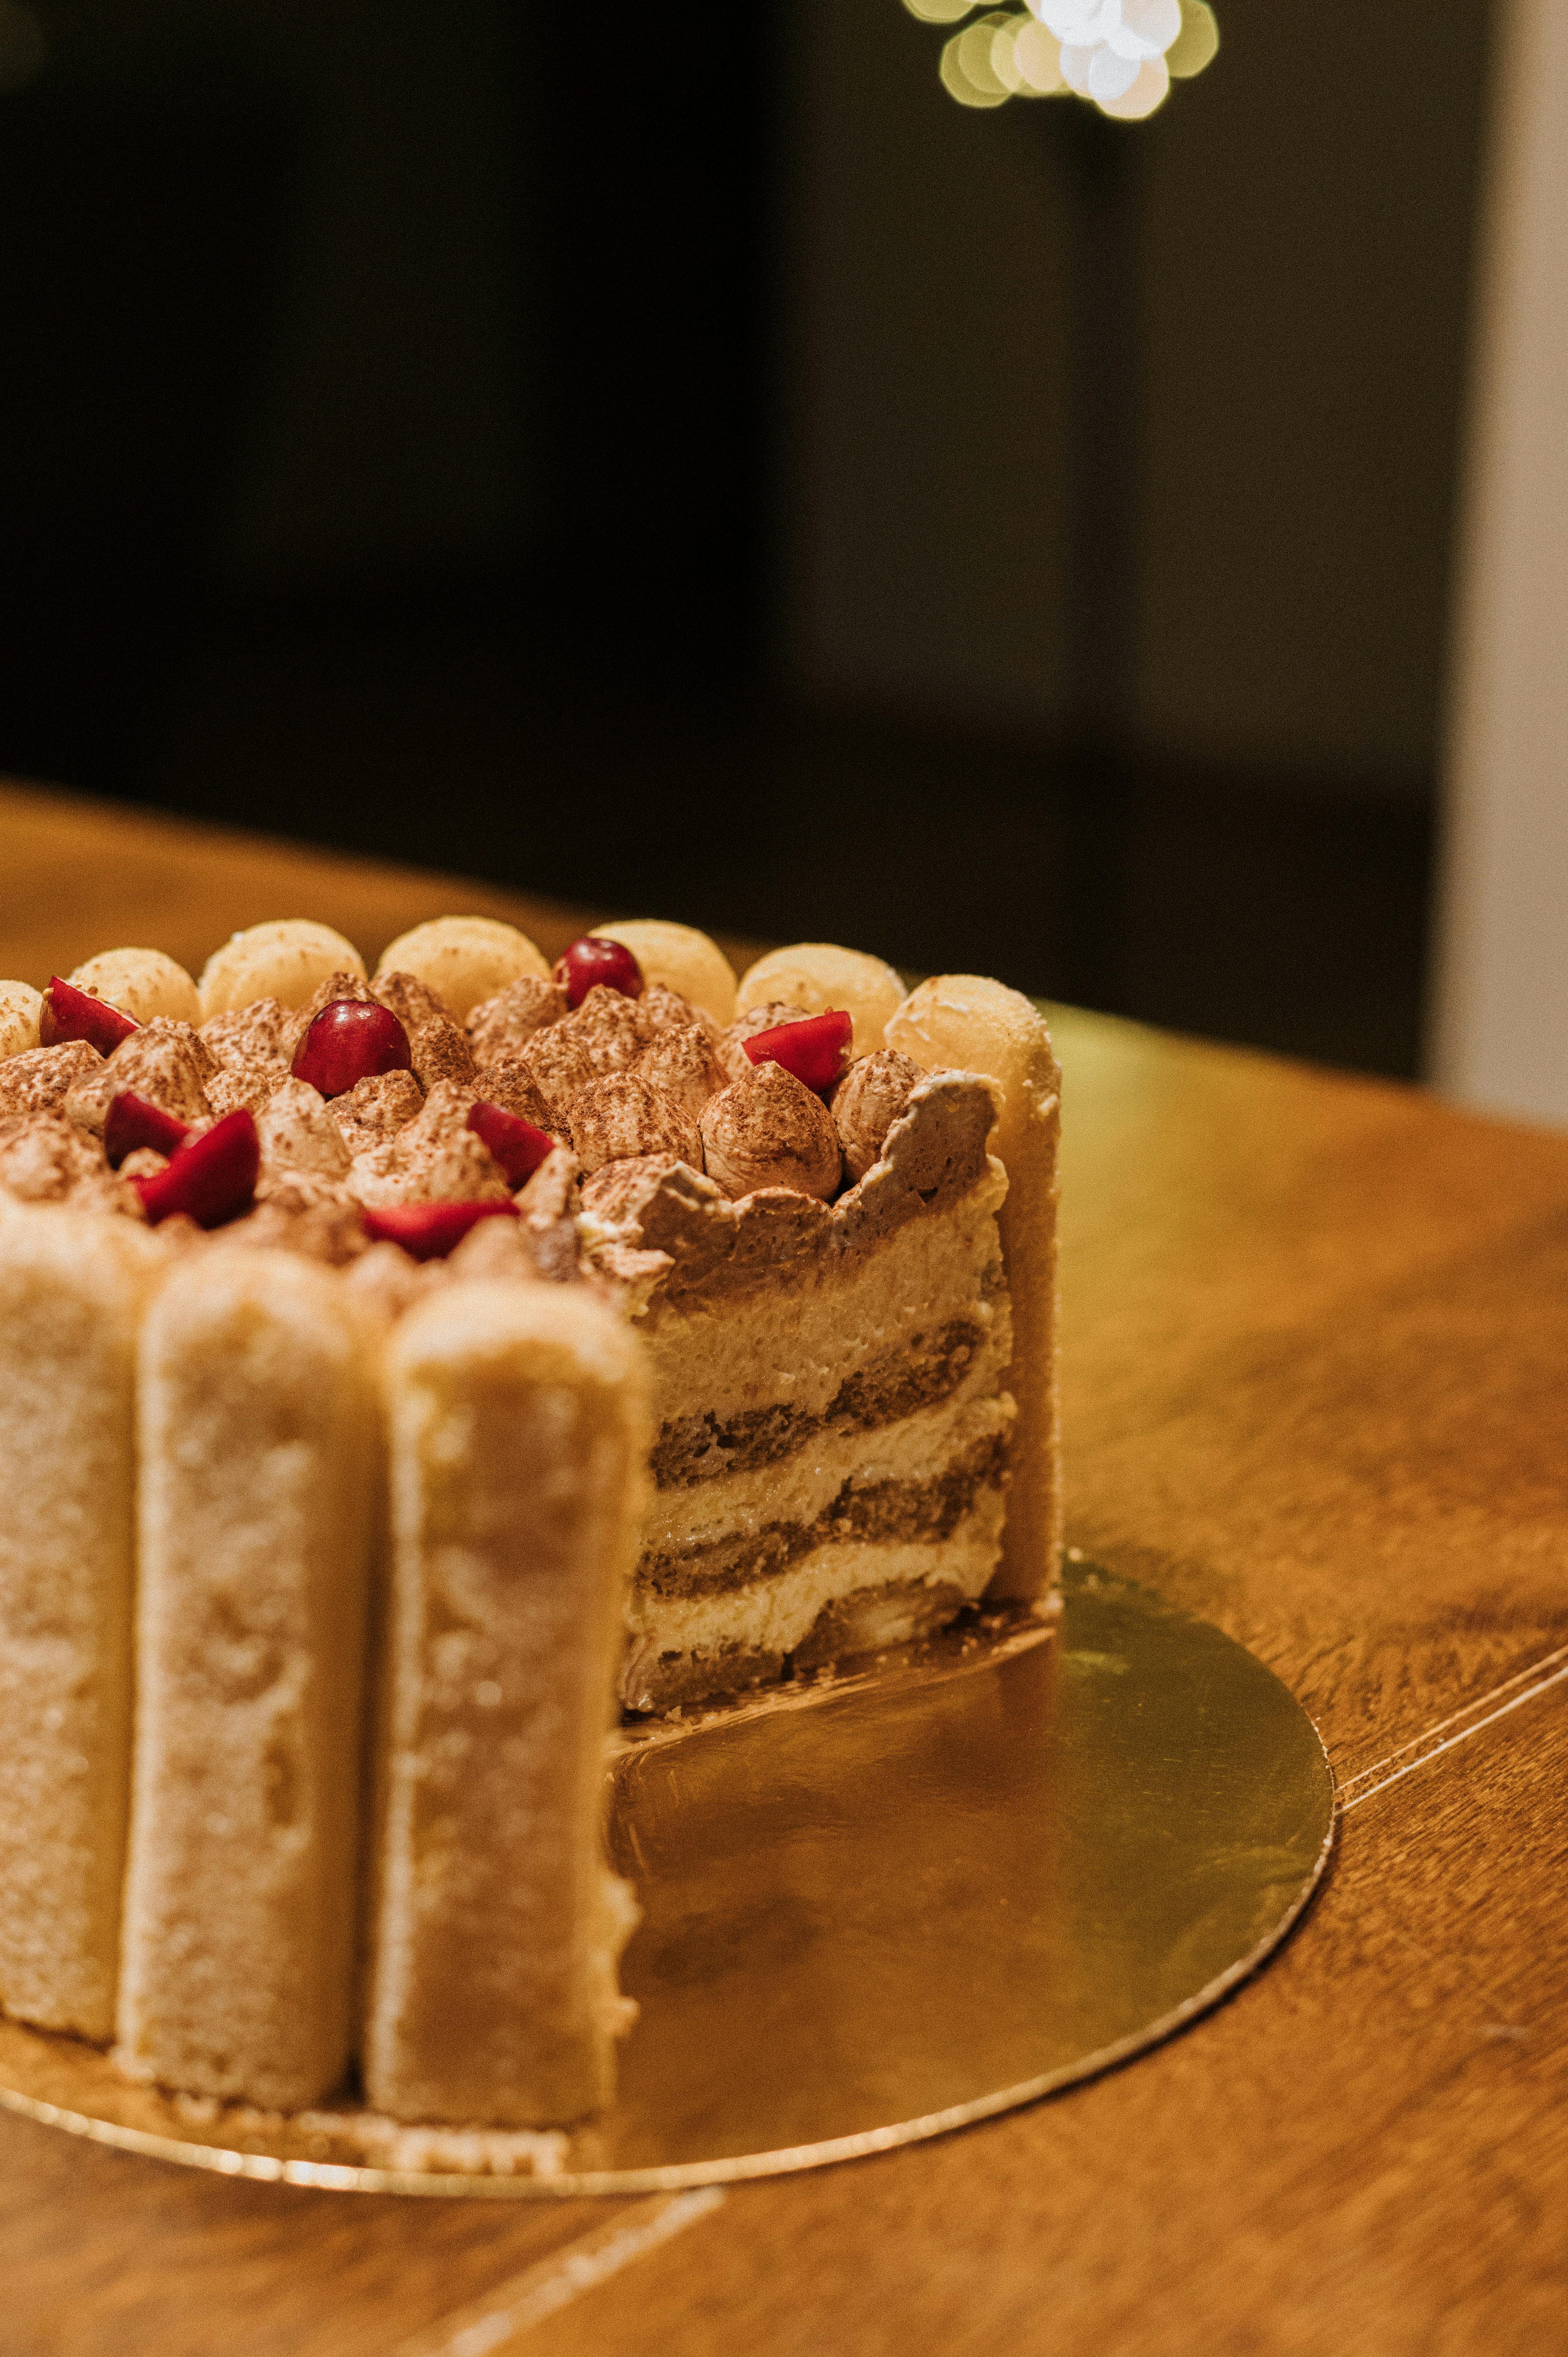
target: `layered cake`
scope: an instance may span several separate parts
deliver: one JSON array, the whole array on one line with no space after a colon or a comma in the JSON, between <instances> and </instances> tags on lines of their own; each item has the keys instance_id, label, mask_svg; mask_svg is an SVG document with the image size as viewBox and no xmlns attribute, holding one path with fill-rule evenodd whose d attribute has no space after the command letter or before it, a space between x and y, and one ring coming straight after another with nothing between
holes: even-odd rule
<instances>
[{"instance_id":1,"label":"layered cake","mask_svg":"<svg viewBox=\"0 0 1568 2357\"><path fill-rule=\"evenodd\" d=\"M41 992L0 983L0 2007L18 2019L110 2044L126 2072L193 2096L299 2111L352 2083L389 2118L527 2128L587 2117L612 2093L619 1955L636 1908L604 1860L604 1743L614 1711L661 1712L904 1643L983 1598L1047 1598L1058 1557L1054 1212L1058 1082L1044 1023L1029 1002L983 978L946 976L909 993L881 962L824 943L773 953L739 980L706 936L653 920L598 927L553 966L510 926L453 917L403 936L374 972L328 927L286 920L236 935L195 980L156 951L113 951Z\"/></svg>"}]
</instances>

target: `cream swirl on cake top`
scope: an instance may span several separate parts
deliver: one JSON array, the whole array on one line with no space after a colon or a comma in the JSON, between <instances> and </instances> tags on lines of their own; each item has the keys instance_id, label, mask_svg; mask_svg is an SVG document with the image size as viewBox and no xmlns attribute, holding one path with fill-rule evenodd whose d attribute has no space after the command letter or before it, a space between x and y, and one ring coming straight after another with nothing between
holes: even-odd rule
<instances>
[{"instance_id":1,"label":"cream swirl on cake top","mask_svg":"<svg viewBox=\"0 0 1568 2357\"><path fill-rule=\"evenodd\" d=\"M734 1199L764 1188L784 1188L826 1201L836 1192L842 1173L842 1152L833 1122L818 1096L778 1063L759 1063L714 1098L704 1109L701 1126L707 1174Z\"/></svg>"}]
</instances>

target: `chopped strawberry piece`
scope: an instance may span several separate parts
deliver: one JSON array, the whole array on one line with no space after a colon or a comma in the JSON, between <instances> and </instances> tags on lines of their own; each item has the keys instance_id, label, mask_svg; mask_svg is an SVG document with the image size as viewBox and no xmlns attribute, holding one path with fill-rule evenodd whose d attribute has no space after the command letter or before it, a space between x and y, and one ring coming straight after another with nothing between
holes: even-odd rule
<instances>
[{"instance_id":1,"label":"chopped strawberry piece","mask_svg":"<svg viewBox=\"0 0 1568 2357\"><path fill-rule=\"evenodd\" d=\"M103 1143L108 1160L116 1169L132 1151L147 1147L172 1157L191 1133L189 1125L129 1090L120 1092L112 1099L104 1124Z\"/></svg>"},{"instance_id":2,"label":"chopped strawberry piece","mask_svg":"<svg viewBox=\"0 0 1568 2357\"><path fill-rule=\"evenodd\" d=\"M179 1145L165 1172L133 1181L153 1225L174 1214L185 1214L205 1229L216 1228L251 1207L260 1169L260 1146L254 1120L249 1109L240 1108L214 1125L209 1130Z\"/></svg>"},{"instance_id":3,"label":"chopped strawberry piece","mask_svg":"<svg viewBox=\"0 0 1568 2357\"><path fill-rule=\"evenodd\" d=\"M605 986L630 998L641 996L645 985L641 967L628 947L607 937L587 935L573 942L553 967L553 980L565 990L570 1008L575 1009L596 985Z\"/></svg>"},{"instance_id":4,"label":"chopped strawberry piece","mask_svg":"<svg viewBox=\"0 0 1568 2357\"><path fill-rule=\"evenodd\" d=\"M519 1217L515 1205L510 1201L442 1201L408 1204L362 1211L365 1227L373 1241L392 1241L418 1261L446 1257L479 1221L493 1217Z\"/></svg>"},{"instance_id":5,"label":"chopped strawberry piece","mask_svg":"<svg viewBox=\"0 0 1568 2357\"><path fill-rule=\"evenodd\" d=\"M757 1033L743 1040L745 1052L753 1064L778 1063L814 1091L824 1092L834 1086L843 1074L853 1032L853 1019L847 1012L832 1010Z\"/></svg>"},{"instance_id":6,"label":"chopped strawberry piece","mask_svg":"<svg viewBox=\"0 0 1568 2357\"><path fill-rule=\"evenodd\" d=\"M467 1117L467 1128L478 1135L513 1188L521 1187L539 1168L557 1144L553 1137L496 1104L482 1100L472 1106Z\"/></svg>"},{"instance_id":7,"label":"chopped strawberry piece","mask_svg":"<svg viewBox=\"0 0 1568 2357\"><path fill-rule=\"evenodd\" d=\"M360 1079L412 1069L412 1052L406 1030L394 1014L378 1004L340 999L329 1004L314 1018L296 1049L291 1068L294 1076L317 1089L323 1097L331 1098L349 1092Z\"/></svg>"},{"instance_id":8,"label":"chopped strawberry piece","mask_svg":"<svg viewBox=\"0 0 1568 2357\"><path fill-rule=\"evenodd\" d=\"M141 1026L107 1002L81 991L56 975L50 981L40 1015L39 1032L41 1044L47 1047L83 1040L106 1057Z\"/></svg>"}]
</instances>

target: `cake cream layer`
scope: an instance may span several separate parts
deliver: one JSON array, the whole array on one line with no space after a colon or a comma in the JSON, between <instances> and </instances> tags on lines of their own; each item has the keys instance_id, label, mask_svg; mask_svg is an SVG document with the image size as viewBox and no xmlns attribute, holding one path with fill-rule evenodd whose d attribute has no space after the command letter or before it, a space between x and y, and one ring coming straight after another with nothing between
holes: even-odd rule
<instances>
[{"instance_id":1,"label":"cake cream layer","mask_svg":"<svg viewBox=\"0 0 1568 2357\"><path fill-rule=\"evenodd\" d=\"M368 1565L380 1437L372 1371L361 1327L333 1273L288 1254L220 1248L179 1262L156 1299L144 1327L140 1368L141 1501L134 1769L120 1993L118 2060L131 2073L196 2093L293 2110L332 2092L349 2061L359 1848L360 1731Z\"/></svg>"},{"instance_id":2,"label":"cake cream layer","mask_svg":"<svg viewBox=\"0 0 1568 2357\"><path fill-rule=\"evenodd\" d=\"M134 1462L134 1388L136 1340L146 1294L165 1255L144 1231L87 1213L16 1209L0 1217L0 2007L17 2018L102 2040L113 2033L130 1756Z\"/></svg>"},{"instance_id":3,"label":"cake cream layer","mask_svg":"<svg viewBox=\"0 0 1568 2357\"><path fill-rule=\"evenodd\" d=\"M1005 1504L1004 1490L983 1486L969 1512L940 1539L887 1537L826 1541L784 1570L737 1587L660 1602L652 1611L636 1596L622 1690L628 1707L655 1710L717 1690L740 1687L774 1674L788 1656L804 1664L898 1644L941 1624L983 1593L995 1567Z\"/></svg>"},{"instance_id":4,"label":"cake cream layer","mask_svg":"<svg viewBox=\"0 0 1568 2357\"><path fill-rule=\"evenodd\" d=\"M798 1548L798 1534L834 1518L849 1527L873 1511L872 1501L897 1497L915 1513L918 1494L950 1487L958 1470L979 1461L1004 1470L1015 1411L1009 1396L963 1396L869 1436L854 1433L827 1434L780 1465L712 1480L692 1489L657 1496L643 1526L643 1544L633 1587L650 1601L696 1579L729 1577L733 1564L779 1557L780 1547Z\"/></svg>"},{"instance_id":5,"label":"cake cream layer","mask_svg":"<svg viewBox=\"0 0 1568 2357\"><path fill-rule=\"evenodd\" d=\"M948 1394L964 1381L973 1361L1011 1347L994 1329L1001 1256L995 1215L1003 1182L988 1168L945 1216L907 1222L854 1261L810 1264L793 1281L754 1292L654 1301L639 1329L652 1362L655 1416L654 1480L661 1491L700 1482L717 1473L767 1465L806 1445L822 1426L867 1432Z\"/></svg>"},{"instance_id":6,"label":"cake cream layer","mask_svg":"<svg viewBox=\"0 0 1568 2357\"><path fill-rule=\"evenodd\" d=\"M833 1208L757 1197L733 1207L676 1178L640 1208L639 1243L668 1254L672 1266L639 1325L655 1371L654 1483L632 1595L621 1697L631 1707L654 1707L776 1673L788 1655L887 1644L940 1622L985 1588L997 1557L1015 1405L1002 1389L1014 1345L996 1215L1006 1180L985 1149L994 1105L987 1082L948 1074L921 1086L863 1185Z\"/></svg>"},{"instance_id":7,"label":"cake cream layer","mask_svg":"<svg viewBox=\"0 0 1568 2357\"><path fill-rule=\"evenodd\" d=\"M621 1642L623 1596L638 1540L648 1426L645 1377L633 1335L616 1314L580 1288L513 1281L450 1286L405 1318L389 1351L393 1571L377 1800L380 1832L363 2070L371 2104L402 2120L457 2119L512 2127L567 2122L595 2111L613 2092L613 2040L625 2017L617 1991L618 1954L637 1912L628 1889L608 1872L602 1844L603 1749Z\"/></svg>"}]
</instances>

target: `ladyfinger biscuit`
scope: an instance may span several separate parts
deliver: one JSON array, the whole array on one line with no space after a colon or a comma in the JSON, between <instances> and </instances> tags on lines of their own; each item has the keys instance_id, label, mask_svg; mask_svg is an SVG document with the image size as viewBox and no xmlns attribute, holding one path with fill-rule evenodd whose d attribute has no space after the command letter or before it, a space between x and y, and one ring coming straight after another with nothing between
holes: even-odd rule
<instances>
[{"instance_id":1,"label":"ladyfinger biscuit","mask_svg":"<svg viewBox=\"0 0 1568 2357\"><path fill-rule=\"evenodd\" d=\"M319 985L335 973L345 973L363 982L365 963L354 945L327 925L309 920L273 920L235 933L208 959L198 985L203 1021L270 997L289 1009L306 1007Z\"/></svg>"},{"instance_id":2,"label":"ladyfinger biscuit","mask_svg":"<svg viewBox=\"0 0 1568 2357\"><path fill-rule=\"evenodd\" d=\"M71 986L90 996L102 999L143 1025L159 1017L196 1027L203 1018L197 985L188 973L166 953L143 948L126 948L101 953L75 969L67 979Z\"/></svg>"},{"instance_id":3,"label":"ladyfinger biscuit","mask_svg":"<svg viewBox=\"0 0 1568 2357\"><path fill-rule=\"evenodd\" d=\"M25 982L0 980L0 1060L38 1049L40 1043L39 1020L43 1004L42 995Z\"/></svg>"},{"instance_id":4,"label":"ladyfinger biscuit","mask_svg":"<svg viewBox=\"0 0 1568 2357\"><path fill-rule=\"evenodd\" d=\"M1027 1599L1050 1591L1057 1580L1061 1543L1058 1340L1057 1224L1060 1079L1047 1024L1031 1001L992 979L950 974L920 984L886 1024L886 1044L926 1068L979 1071L999 1083L1004 1093L993 1147L1008 1174L1008 1193L998 1216L1013 1315L1015 1351L1009 1382L1018 1410L1002 1563L988 1593Z\"/></svg>"},{"instance_id":5,"label":"ladyfinger biscuit","mask_svg":"<svg viewBox=\"0 0 1568 2357\"><path fill-rule=\"evenodd\" d=\"M292 2110L329 2093L344 2074L351 2042L363 1653L380 1417L367 1335L337 1273L283 1252L214 1249L178 1265L156 1297L144 1329L140 1373L140 1587L137 1614L136 1738L116 2057L132 2074L192 2092Z\"/></svg>"},{"instance_id":6,"label":"ladyfinger biscuit","mask_svg":"<svg viewBox=\"0 0 1568 2357\"><path fill-rule=\"evenodd\" d=\"M102 2040L113 2030L130 1750L134 1458L134 1403L136 1341L147 1296L166 1256L150 1233L129 1222L59 1208L13 1207L0 1222L0 2007L24 2020Z\"/></svg>"},{"instance_id":7,"label":"ladyfinger biscuit","mask_svg":"<svg viewBox=\"0 0 1568 2357\"><path fill-rule=\"evenodd\" d=\"M593 937L613 939L630 950L641 968L646 984L661 983L706 1013L721 1028L732 1021L736 1009L736 979L732 966L718 945L703 931L674 921L648 919L607 921L589 928Z\"/></svg>"},{"instance_id":8,"label":"ladyfinger biscuit","mask_svg":"<svg viewBox=\"0 0 1568 2357\"><path fill-rule=\"evenodd\" d=\"M788 1004L813 1015L831 1008L850 1013L854 1025L852 1053L856 1059L884 1047L884 1028L904 999L904 984L895 970L875 956L832 944L812 942L769 952L752 965L738 985L736 1016L773 1002Z\"/></svg>"},{"instance_id":9,"label":"ladyfinger biscuit","mask_svg":"<svg viewBox=\"0 0 1568 2357\"><path fill-rule=\"evenodd\" d=\"M636 1913L628 1890L608 1872L603 1850L604 1746L622 1641L623 1591L638 1548L648 1426L647 1383L637 1340L616 1315L583 1289L525 1282L450 1285L414 1306L389 1350L392 1567L364 2079L371 2105L396 2117L527 2126L564 2124L602 2107L613 2092L618 1954Z\"/></svg>"},{"instance_id":10,"label":"ladyfinger biscuit","mask_svg":"<svg viewBox=\"0 0 1568 2357\"><path fill-rule=\"evenodd\" d=\"M523 975L549 981L550 965L534 943L517 929L502 921L478 916L455 916L430 920L396 938L382 953L377 971L378 982L392 972L409 974L436 994L456 1021L464 1024L474 1008Z\"/></svg>"}]
</instances>

